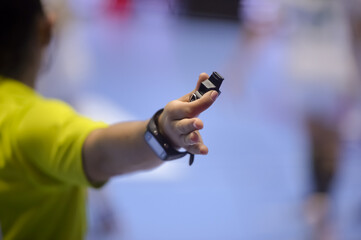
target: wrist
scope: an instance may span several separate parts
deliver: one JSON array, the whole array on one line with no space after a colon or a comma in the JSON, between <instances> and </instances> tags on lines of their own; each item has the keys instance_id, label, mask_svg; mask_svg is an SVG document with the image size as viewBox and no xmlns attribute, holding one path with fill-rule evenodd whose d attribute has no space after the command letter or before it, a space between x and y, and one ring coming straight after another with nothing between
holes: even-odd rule
<instances>
[{"instance_id":1,"label":"wrist","mask_svg":"<svg viewBox=\"0 0 361 240\"><path fill-rule=\"evenodd\" d=\"M161 109L149 120L146 131L144 137L145 140L151 148L156 155L161 159L165 161L168 160L172 160L180 158L189 153L187 152L180 152L174 148L171 142L164 132L164 128L159 127L163 123L159 121L161 116L163 112L163 109ZM164 115L161 117L164 118Z\"/></svg>"}]
</instances>

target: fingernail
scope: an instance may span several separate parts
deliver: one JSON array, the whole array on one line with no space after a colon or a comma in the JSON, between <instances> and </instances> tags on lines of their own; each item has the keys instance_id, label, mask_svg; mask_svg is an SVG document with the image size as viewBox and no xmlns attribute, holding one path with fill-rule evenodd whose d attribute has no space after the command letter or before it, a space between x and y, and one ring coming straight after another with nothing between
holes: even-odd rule
<instances>
[{"instance_id":1,"label":"fingernail","mask_svg":"<svg viewBox=\"0 0 361 240\"><path fill-rule=\"evenodd\" d=\"M204 147L205 148L200 149L200 153L203 155L207 155L208 153L208 148Z\"/></svg>"},{"instance_id":2,"label":"fingernail","mask_svg":"<svg viewBox=\"0 0 361 240\"><path fill-rule=\"evenodd\" d=\"M211 98L214 102L216 100L218 96L218 92L216 91L212 91L211 96Z\"/></svg>"},{"instance_id":3,"label":"fingernail","mask_svg":"<svg viewBox=\"0 0 361 240\"><path fill-rule=\"evenodd\" d=\"M193 144L197 144L200 140L198 136L195 132L193 132L191 138L192 145Z\"/></svg>"}]
</instances>

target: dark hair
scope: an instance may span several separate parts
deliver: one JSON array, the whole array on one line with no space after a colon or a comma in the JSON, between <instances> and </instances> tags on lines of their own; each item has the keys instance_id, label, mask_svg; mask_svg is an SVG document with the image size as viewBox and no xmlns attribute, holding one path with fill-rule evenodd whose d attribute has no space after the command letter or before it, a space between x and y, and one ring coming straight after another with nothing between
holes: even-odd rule
<instances>
[{"instance_id":1,"label":"dark hair","mask_svg":"<svg viewBox=\"0 0 361 240\"><path fill-rule=\"evenodd\" d=\"M34 38L34 28L37 17L45 15L40 0L0 0L0 75L7 77L17 78L24 70L31 48L32 41Z\"/></svg>"}]
</instances>

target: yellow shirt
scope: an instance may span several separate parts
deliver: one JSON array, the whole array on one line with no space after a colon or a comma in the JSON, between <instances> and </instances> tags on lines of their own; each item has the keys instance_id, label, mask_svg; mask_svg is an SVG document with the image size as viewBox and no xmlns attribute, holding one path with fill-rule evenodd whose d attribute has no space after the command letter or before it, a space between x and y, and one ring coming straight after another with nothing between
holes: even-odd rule
<instances>
[{"instance_id":1,"label":"yellow shirt","mask_svg":"<svg viewBox=\"0 0 361 240\"><path fill-rule=\"evenodd\" d=\"M30 88L15 80L5 79L0 78L0 225L4 240L11 239L58 239L67 240L83 238L86 230L86 215L85 211L86 195L86 189L89 183L84 173L82 163L82 146L85 139L93 129L106 127L105 123L94 122L75 113L73 109L64 103L59 101L43 99Z\"/></svg>"}]
</instances>

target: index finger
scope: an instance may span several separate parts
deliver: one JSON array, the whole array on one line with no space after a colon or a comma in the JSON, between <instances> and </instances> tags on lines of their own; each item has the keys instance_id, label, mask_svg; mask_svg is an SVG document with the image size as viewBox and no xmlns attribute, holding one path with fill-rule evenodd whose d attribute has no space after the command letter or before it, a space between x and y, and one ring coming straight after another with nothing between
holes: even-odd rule
<instances>
[{"instance_id":1,"label":"index finger","mask_svg":"<svg viewBox=\"0 0 361 240\"><path fill-rule=\"evenodd\" d=\"M174 101L173 107L172 115L174 119L192 118L197 116L204 111L210 107L214 102L218 96L218 92L214 90L212 90L203 95L200 99L197 100L192 102L188 102ZM170 109L170 104L169 107Z\"/></svg>"},{"instance_id":2,"label":"index finger","mask_svg":"<svg viewBox=\"0 0 361 240\"><path fill-rule=\"evenodd\" d=\"M197 116L201 113L206 110L214 103L217 98L219 94L217 91L213 90L212 90L203 95L201 98L195 101L189 103L190 111L188 112L192 115L187 117L192 117Z\"/></svg>"}]
</instances>

